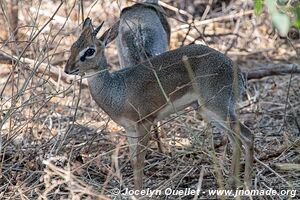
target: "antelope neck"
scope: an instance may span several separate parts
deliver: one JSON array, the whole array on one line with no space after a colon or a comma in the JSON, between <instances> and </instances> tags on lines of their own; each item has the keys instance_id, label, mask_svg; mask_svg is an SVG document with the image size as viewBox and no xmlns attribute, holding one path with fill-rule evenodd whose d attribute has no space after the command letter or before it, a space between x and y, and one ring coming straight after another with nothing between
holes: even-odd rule
<instances>
[{"instance_id":1,"label":"antelope neck","mask_svg":"<svg viewBox=\"0 0 300 200\"><path fill-rule=\"evenodd\" d=\"M110 73L107 69L102 72L94 75L95 76L88 77L89 89L91 94L93 98L100 107L113 119L119 115L121 114L123 108L126 101L126 96L125 85L123 79L123 78L120 74L116 73Z\"/></svg>"}]
</instances>

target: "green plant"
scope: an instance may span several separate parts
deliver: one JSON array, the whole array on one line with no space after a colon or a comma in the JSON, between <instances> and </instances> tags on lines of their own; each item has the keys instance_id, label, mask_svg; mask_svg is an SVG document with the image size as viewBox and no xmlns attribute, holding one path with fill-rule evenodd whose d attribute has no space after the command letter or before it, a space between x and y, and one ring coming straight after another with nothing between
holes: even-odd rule
<instances>
[{"instance_id":1,"label":"green plant","mask_svg":"<svg viewBox=\"0 0 300 200\"><path fill-rule=\"evenodd\" d=\"M281 36L286 36L288 32L290 27L293 26L299 29L300 29L300 3L292 0L254 0L255 13L258 15L262 12L264 5L267 9L271 17L272 22L274 26L278 31Z\"/></svg>"}]
</instances>

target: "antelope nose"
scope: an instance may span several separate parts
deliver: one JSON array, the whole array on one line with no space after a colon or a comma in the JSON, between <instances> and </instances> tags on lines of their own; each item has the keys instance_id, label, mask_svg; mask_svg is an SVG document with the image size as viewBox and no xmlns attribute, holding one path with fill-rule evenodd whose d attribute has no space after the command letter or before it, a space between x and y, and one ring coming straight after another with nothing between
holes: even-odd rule
<instances>
[{"instance_id":1,"label":"antelope nose","mask_svg":"<svg viewBox=\"0 0 300 200\"><path fill-rule=\"evenodd\" d=\"M69 61L68 59L64 67L64 71L66 74L70 74L71 70L69 70L73 68L71 66Z\"/></svg>"},{"instance_id":2,"label":"antelope nose","mask_svg":"<svg viewBox=\"0 0 300 200\"><path fill-rule=\"evenodd\" d=\"M69 62L68 61L64 67L64 71L66 74L70 74L72 67L71 68Z\"/></svg>"},{"instance_id":3,"label":"antelope nose","mask_svg":"<svg viewBox=\"0 0 300 200\"><path fill-rule=\"evenodd\" d=\"M64 72L67 74L69 74L69 70L66 68L65 67Z\"/></svg>"}]
</instances>

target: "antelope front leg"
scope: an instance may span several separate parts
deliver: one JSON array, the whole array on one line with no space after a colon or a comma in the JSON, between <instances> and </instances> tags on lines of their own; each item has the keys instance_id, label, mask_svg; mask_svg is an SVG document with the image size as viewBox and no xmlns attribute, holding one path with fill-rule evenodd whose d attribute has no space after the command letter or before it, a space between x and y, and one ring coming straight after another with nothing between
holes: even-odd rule
<instances>
[{"instance_id":1,"label":"antelope front leg","mask_svg":"<svg viewBox=\"0 0 300 200\"><path fill-rule=\"evenodd\" d=\"M232 142L233 148L233 150L231 162L232 182L230 183L232 188L235 189L237 185L238 186L240 178L239 179L240 171L240 167L241 149L241 143L237 136L234 138L235 142Z\"/></svg>"},{"instance_id":2,"label":"antelope front leg","mask_svg":"<svg viewBox=\"0 0 300 200\"><path fill-rule=\"evenodd\" d=\"M229 184L231 189L236 189L236 187L240 185L240 168L241 150L242 146L241 145L241 133L239 123L236 123L236 117L234 116L231 117L230 128L232 130L228 130L228 134L233 148L233 151L231 161L231 170L232 176L230 179Z\"/></svg>"},{"instance_id":3,"label":"antelope front leg","mask_svg":"<svg viewBox=\"0 0 300 200\"><path fill-rule=\"evenodd\" d=\"M235 122L235 117L233 117L231 121L231 129L235 131L233 132L229 132L229 135L232 141L233 147L232 163L233 183L231 183L231 185L234 189L237 185L236 184L239 177L240 166L241 148L241 142L245 148L245 164L244 179L245 189L250 189L252 184L253 159L253 148L254 136L250 129L240 122L239 121Z\"/></svg>"},{"instance_id":4,"label":"antelope front leg","mask_svg":"<svg viewBox=\"0 0 300 200\"><path fill-rule=\"evenodd\" d=\"M133 129L129 128L130 129L126 129L128 142L129 144L131 159L133 169L134 183L134 189L137 190L142 190L143 186L143 178L144 172L143 174L144 166L144 162L146 153L146 149L148 144L149 138L149 132L151 125L139 124L137 124Z\"/></svg>"},{"instance_id":5,"label":"antelope front leg","mask_svg":"<svg viewBox=\"0 0 300 200\"><path fill-rule=\"evenodd\" d=\"M161 140L166 138L166 136L163 130L159 130L160 123L158 121L158 123L153 125L152 128L152 130L154 137L153 139L156 141L158 148L159 153L166 154L170 154L170 151L167 145L167 144L162 143L164 142Z\"/></svg>"},{"instance_id":6,"label":"antelope front leg","mask_svg":"<svg viewBox=\"0 0 300 200\"><path fill-rule=\"evenodd\" d=\"M244 180L246 189L247 189L251 188L252 182L253 163L254 157L254 136L250 129L244 125L245 124L240 123L241 137L243 144L245 148L245 171Z\"/></svg>"}]
</instances>

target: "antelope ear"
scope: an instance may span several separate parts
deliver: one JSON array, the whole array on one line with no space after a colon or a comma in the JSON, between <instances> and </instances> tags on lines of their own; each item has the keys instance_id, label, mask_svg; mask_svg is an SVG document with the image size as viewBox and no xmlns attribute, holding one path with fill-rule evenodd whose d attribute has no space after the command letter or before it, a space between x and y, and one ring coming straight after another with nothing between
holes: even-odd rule
<instances>
[{"instance_id":1,"label":"antelope ear","mask_svg":"<svg viewBox=\"0 0 300 200\"><path fill-rule=\"evenodd\" d=\"M92 26L92 20L88 17L87 17L84 22L83 24L83 28L87 27L88 26Z\"/></svg>"},{"instance_id":2,"label":"antelope ear","mask_svg":"<svg viewBox=\"0 0 300 200\"><path fill-rule=\"evenodd\" d=\"M105 31L101 37L99 38L100 40L105 46L114 40L118 35L119 25L120 21L117 21L112 27Z\"/></svg>"}]
</instances>

